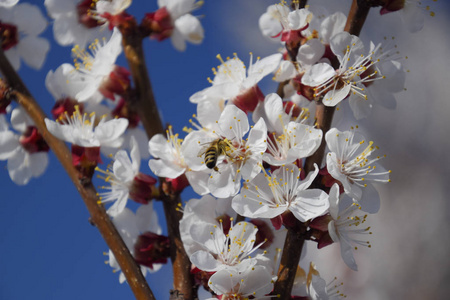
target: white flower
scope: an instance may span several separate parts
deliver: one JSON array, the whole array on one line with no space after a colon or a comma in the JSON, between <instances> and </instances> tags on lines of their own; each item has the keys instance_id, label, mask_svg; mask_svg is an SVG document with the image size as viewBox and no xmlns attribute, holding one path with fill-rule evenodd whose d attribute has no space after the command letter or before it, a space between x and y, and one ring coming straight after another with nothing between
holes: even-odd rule
<instances>
[{"instance_id":1,"label":"white flower","mask_svg":"<svg viewBox=\"0 0 450 300\"><path fill-rule=\"evenodd\" d=\"M220 100L229 100L245 112L253 111L259 101L263 100L263 96L257 85L264 77L276 70L282 57L282 54L274 54L253 63L253 56L251 53L250 64L248 70L235 53L234 58L224 61L219 54L217 57L222 63L217 69L213 69L215 74L214 78L211 82L212 86L196 93L189 98L192 103L199 103L203 101L211 101L211 99Z\"/></svg>"},{"instance_id":2,"label":"white flower","mask_svg":"<svg viewBox=\"0 0 450 300\"><path fill-rule=\"evenodd\" d=\"M242 272L238 272L234 270L221 270L212 275L207 285L213 290L215 294L220 295L222 300L229 299L250 299L248 298L254 299L271 298L273 297L263 297L271 292L273 288L274 280L269 270L262 266L257 265Z\"/></svg>"},{"instance_id":3,"label":"white flower","mask_svg":"<svg viewBox=\"0 0 450 300\"><path fill-rule=\"evenodd\" d=\"M195 44L199 44L203 41L204 35L204 30L198 18L189 13L201 6L202 1L196 2L193 0L158 0L157 2L159 8L165 8L169 14L173 29L171 33L171 39L173 46L178 50L183 52L186 48L186 41Z\"/></svg>"},{"instance_id":4,"label":"white flower","mask_svg":"<svg viewBox=\"0 0 450 300\"><path fill-rule=\"evenodd\" d=\"M264 14L259 18L259 27L265 36L275 38L281 35L281 41L287 41L293 38L299 38L297 31L301 31L306 29L313 16L307 9L298 9L298 7L292 11L283 3L269 6Z\"/></svg>"},{"instance_id":5,"label":"white flower","mask_svg":"<svg viewBox=\"0 0 450 300\"><path fill-rule=\"evenodd\" d=\"M73 66L69 64L63 64L54 71L50 70L46 76L45 83L47 90L51 93L55 100L60 100L68 97L69 98L88 102L95 104L99 103L103 98L103 97L99 92L95 93L90 97L80 99L80 97L77 99L77 95L82 92L86 85L86 83L78 79L79 74L75 70Z\"/></svg>"},{"instance_id":6,"label":"white flower","mask_svg":"<svg viewBox=\"0 0 450 300\"><path fill-rule=\"evenodd\" d=\"M105 117L101 118L100 122L96 125L95 113L91 113L89 117L85 114L81 115L78 109L77 109L72 116L62 119L63 124L55 122L46 118L45 121L47 128L53 135L62 140L83 147L94 147L107 146L116 148L121 146L122 142L121 136L125 131L128 125L128 119L121 118L105 121Z\"/></svg>"},{"instance_id":7,"label":"white flower","mask_svg":"<svg viewBox=\"0 0 450 300\"><path fill-rule=\"evenodd\" d=\"M315 165L315 170L309 173L304 180L300 180L300 169L295 165L289 164L274 171L271 175L260 173L252 180L244 185L240 193L233 198L232 207L238 214L252 218L275 218L290 210L296 218L302 222L304 222L324 214L328 209L328 195L320 189L307 189L311 184L319 172L317 165Z\"/></svg>"},{"instance_id":8,"label":"white flower","mask_svg":"<svg viewBox=\"0 0 450 300\"><path fill-rule=\"evenodd\" d=\"M96 39L110 36L110 32L103 27L99 26L102 25L94 18L90 12L91 8L90 3L82 3L87 1L71 0L45 0L44 4L50 17L54 19L53 28L54 39L62 46L66 46L78 44L82 49L89 43L94 41Z\"/></svg>"},{"instance_id":9,"label":"white flower","mask_svg":"<svg viewBox=\"0 0 450 300\"><path fill-rule=\"evenodd\" d=\"M34 69L40 69L45 61L46 55L49 50L50 46L49 42L45 39L37 36L44 31L47 26L47 22L37 6L26 3L22 3L8 8L0 6L0 30L5 33L8 32L9 36L2 36L2 48L5 52L6 56L14 68L18 70L21 64L21 60Z\"/></svg>"},{"instance_id":10,"label":"white flower","mask_svg":"<svg viewBox=\"0 0 450 300\"><path fill-rule=\"evenodd\" d=\"M385 183L390 181L389 176L390 171L387 171L376 162L383 157L373 157L373 153L378 147L374 146L371 140L368 144L362 135L353 131L348 131L342 132L333 128L326 133L325 139L331 152L327 154L327 168L330 175L342 184L346 193L357 201L363 197L363 192L368 188L372 192L371 182L381 182Z\"/></svg>"},{"instance_id":11,"label":"white flower","mask_svg":"<svg viewBox=\"0 0 450 300\"><path fill-rule=\"evenodd\" d=\"M262 119L257 122L250 131L247 140L243 139L244 135L248 132L250 128L246 114L234 105L230 105L225 108L217 122L219 130L212 135L200 132L195 132L189 133L192 137L191 147L186 147L185 156L190 167L194 170L205 170L206 166L204 160L204 156L200 155L205 150L204 147L220 139L224 140L227 146L224 154L218 152L219 158L208 179L208 190L215 196L221 198L229 197L234 195L239 191L241 179L250 180L256 176L260 171L259 165L262 161L262 156L267 147L266 141L267 133L265 124ZM198 135L203 137L195 140Z\"/></svg>"},{"instance_id":12,"label":"white flower","mask_svg":"<svg viewBox=\"0 0 450 300\"><path fill-rule=\"evenodd\" d=\"M193 240L203 246L203 249L197 251L190 256L191 262L198 268L203 271L212 272L227 269L233 269L239 272L243 272L257 263L258 257L252 258L250 256L259 246L254 247L254 243L256 239L256 233L258 230L255 226L247 222L240 222L234 225L232 223L227 235L224 231L223 227L211 224L192 224L190 232Z\"/></svg>"},{"instance_id":13,"label":"white flower","mask_svg":"<svg viewBox=\"0 0 450 300\"><path fill-rule=\"evenodd\" d=\"M48 164L48 146L44 149L40 149L38 145L32 141L28 142L24 139L30 137L28 129L33 128L32 134L37 137L38 134L33 122L28 117L21 107L13 110L11 114L11 124L14 129L22 134L20 135L16 134L8 129L8 125L3 115L1 115L0 122L0 160L7 160L7 167L9 175L12 181L19 185L26 185L32 177L38 177L42 175Z\"/></svg>"},{"instance_id":14,"label":"white flower","mask_svg":"<svg viewBox=\"0 0 450 300\"><path fill-rule=\"evenodd\" d=\"M150 231L157 234L161 234L162 230L158 223L158 217L156 211L153 210L153 202L149 202L149 204L140 206L135 215L130 209L126 208L112 220L115 226L131 254L134 255L134 246L140 234ZM113 268L115 272L120 271L120 267L111 250L109 250L109 265ZM158 271L162 266L162 264L153 264L153 270L144 266L141 266L141 271L145 277L148 272L152 273ZM120 283L122 283L126 280L124 275L121 271L119 278Z\"/></svg>"},{"instance_id":15,"label":"white flower","mask_svg":"<svg viewBox=\"0 0 450 300\"><path fill-rule=\"evenodd\" d=\"M199 199L190 199L186 204L183 210L183 216L180 222L180 233L186 253L190 256L196 251L204 249L202 244L197 243L191 236L191 227L195 224L210 224L223 227L227 232L232 222L231 220L237 215L231 207L231 198L217 199L208 194Z\"/></svg>"},{"instance_id":16,"label":"white flower","mask_svg":"<svg viewBox=\"0 0 450 300\"><path fill-rule=\"evenodd\" d=\"M108 187L102 187L110 191L106 192L100 193L100 201L104 203L111 202L115 202L112 206L108 208L107 212L110 216L114 217L121 213L126 206L129 195L135 176L139 174L140 160L140 155L136 140L132 137L131 142L131 147L130 156L128 156L125 150L119 150L115 155L111 173L109 170L103 171L98 168L95 169L105 174L105 177L101 177L111 185Z\"/></svg>"},{"instance_id":17,"label":"white flower","mask_svg":"<svg viewBox=\"0 0 450 300\"><path fill-rule=\"evenodd\" d=\"M76 61L75 66L78 76L73 76L72 81L78 85L84 84L84 89L77 93L75 97L80 101L85 101L99 92L101 87L106 83L110 75L116 68L115 62L122 49L121 41L123 40L120 31L115 27L113 33L109 41L102 44L97 39L89 48L91 53L87 52L77 45L71 50Z\"/></svg>"},{"instance_id":18,"label":"white flower","mask_svg":"<svg viewBox=\"0 0 450 300\"><path fill-rule=\"evenodd\" d=\"M185 162L182 151L182 139L178 138L178 134L173 134L171 125L169 126L166 137L161 134L157 134L152 137L148 144L149 153L154 157L159 159L149 159L149 167L156 176L170 178L176 178L183 174L188 167Z\"/></svg>"},{"instance_id":19,"label":"white flower","mask_svg":"<svg viewBox=\"0 0 450 300\"><path fill-rule=\"evenodd\" d=\"M96 4L95 11L100 15L107 13L114 16L119 14L125 11L131 4L132 0L100 0L96 2Z\"/></svg>"},{"instance_id":20,"label":"white flower","mask_svg":"<svg viewBox=\"0 0 450 300\"><path fill-rule=\"evenodd\" d=\"M19 0L0 0L0 7L11 7L17 4Z\"/></svg>"},{"instance_id":21,"label":"white flower","mask_svg":"<svg viewBox=\"0 0 450 300\"><path fill-rule=\"evenodd\" d=\"M327 106L335 106L344 99L351 93L353 93L364 99L368 99L363 84L378 79L373 77L379 72L375 71L369 74L364 73L369 70L371 66L375 65L383 56L387 55L387 52L382 53L380 50L381 45L371 47L368 55L364 55L364 46L361 40L357 37L345 32L341 32L332 37L330 43L331 49L336 56L340 64L337 70L327 63L319 63L314 65L306 72L301 81L305 85L315 87L315 97L324 94L323 103Z\"/></svg>"},{"instance_id":22,"label":"white flower","mask_svg":"<svg viewBox=\"0 0 450 300\"><path fill-rule=\"evenodd\" d=\"M370 231L370 227L363 227L367 217L367 214L363 215L357 215L361 208L357 203L353 203L346 208L340 211L339 206L340 201L338 184L334 184L331 189L329 195L330 207L329 211L331 216L333 219L328 224L328 232L332 240L337 243L340 243L341 253L342 258L347 265L353 270L357 271L357 266L353 256L353 249L357 251L357 246L353 245L365 246L370 248L371 246L369 241L361 240L361 235L372 234Z\"/></svg>"},{"instance_id":23,"label":"white flower","mask_svg":"<svg viewBox=\"0 0 450 300\"><path fill-rule=\"evenodd\" d=\"M327 284L325 280L321 277L314 263L311 261L309 269L308 274L300 267L298 268L296 273L292 295L303 297L313 300L334 300L343 299L347 297L340 290L342 283L338 284L335 282L336 278Z\"/></svg>"}]
</instances>

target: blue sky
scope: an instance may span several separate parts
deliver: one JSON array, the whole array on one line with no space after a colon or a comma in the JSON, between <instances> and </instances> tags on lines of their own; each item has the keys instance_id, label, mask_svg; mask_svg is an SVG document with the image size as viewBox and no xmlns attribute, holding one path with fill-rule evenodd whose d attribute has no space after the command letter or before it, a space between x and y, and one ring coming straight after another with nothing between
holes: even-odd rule
<instances>
[{"instance_id":1,"label":"blue sky","mask_svg":"<svg viewBox=\"0 0 450 300\"><path fill-rule=\"evenodd\" d=\"M126 284L119 285L118 277L104 261L108 259L103 255L108 249L97 230L89 224L87 210L74 187L54 156L50 153L50 164L44 175L37 179L32 179L28 185L19 187L10 181L5 162L0 162L0 186L2 190L0 198L0 299L129 299L133 296ZM264 0L228 1L209 1L195 15L203 15L201 21L205 29L205 42L199 46L189 45L184 53L177 52L168 41L160 43L149 40L145 41L145 52L156 99L165 122L173 124L175 132L180 132L195 111L195 106L188 101L189 96L209 85L206 78L212 76L211 68L220 64L215 56L220 53L223 57L231 56L234 51L247 64L249 56L248 52L263 56L273 53L277 47L263 39L257 26L257 18L264 11L266 6L276 2ZM51 41L52 46L42 70L36 71L23 66L19 72L32 93L48 114L55 101L43 85L48 70L54 70L63 62L71 62L70 49L58 46L53 42L51 19L44 35ZM150 285L158 299L167 299L171 286L170 267L166 266L156 274L147 277ZM155 1L135 0L129 12L140 19L145 12L150 12L156 8ZM448 3L439 0L437 12L444 16L442 9L448 9ZM196 196L188 190L183 196L184 201ZM268 84L262 87L264 92L269 92L274 85ZM149 172L146 162L142 163L142 171ZM127 66L126 62L122 57L117 64ZM163 217L159 220L165 228ZM20 1L36 3L38 1ZM384 145L389 146L389 139ZM420 156L413 156L412 161ZM42 12L46 14L41 3Z\"/></svg>"}]
</instances>

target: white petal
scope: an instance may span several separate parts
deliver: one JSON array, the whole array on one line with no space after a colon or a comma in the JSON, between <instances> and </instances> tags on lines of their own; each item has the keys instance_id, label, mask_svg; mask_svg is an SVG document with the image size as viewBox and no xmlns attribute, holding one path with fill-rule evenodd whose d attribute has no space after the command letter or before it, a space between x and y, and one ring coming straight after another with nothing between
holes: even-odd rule
<instances>
[{"instance_id":1,"label":"white petal","mask_svg":"<svg viewBox=\"0 0 450 300\"><path fill-rule=\"evenodd\" d=\"M186 44L184 36L181 33L178 28L175 27L172 32L171 36L171 40L173 47L179 51L185 51L186 47Z\"/></svg>"},{"instance_id":2,"label":"white petal","mask_svg":"<svg viewBox=\"0 0 450 300\"><path fill-rule=\"evenodd\" d=\"M346 85L340 89L335 89L330 91L326 93L323 99L323 102L325 106L335 106L344 99L348 96L351 90L351 85Z\"/></svg>"},{"instance_id":3,"label":"white petal","mask_svg":"<svg viewBox=\"0 0 450 300\"><path fill-rule=\"evenodd\" d=\"M13 156L9 158L7 162L7 166L10 177L15 184L22 185L26 185L32 177L32 173L29 167L29 154L24 150L20 148L20 151L16 151Z\"/></svg>"},{"instance_id":4,"label":"white petal","mask_svg":"<svg viewBox=\"0 0 450 300\"><path fill-rule=\"evenodd\" d=\"M241 177L239 173L238 174L227 164L225 165L220 163L218 172L213 171L208 181L208 188L213 196L220 198L225 198L233 196L237 194L239 190L240 186L240 181Z\"/></svg>"},{"instance_id":5,"label":"white petal","mask_svg":"<svg viewBox=\"0 0 450 300\"><path fill-rule=\"evenodd\" d=\"M38 177L42 175L46 169L48 165L48 156L47 152L39 152L31 154L30 153L29 160L29 167L31 171L33 177Z\"/></svg>"},{"instance_id":6,"label":"white petal","mask_svg":"<svg viewBox=\"0 0 450 300\"><path fill-rule=\"evenodd\" d=\"M5 160L13 156L15 152L19 150L19 148L21 148L18 138L12 131L0 131L0 160Z\"/></svg>"},{"instance_id":7,"label":"white petal","mask_svg":"<svg viewBox=\"0 0 450 300\"><path fill-rule=\"evenodd\" d=\"M199 20L195 17L190 14L187 14L175 20L175 26L179 31L184 38L185 39L194 44L199 44L203 41L204 35L204 31L202 26Z\"/></svg>"},{"instance_id":8,"label":"white petal","mask_svg":"<svg viewBox=\"0 0 450 300\"><path fill-rule=\"evenodd\" d=\"M136 212L136 220L139 231L143 233L149 231L157 234L161 234L162 233L162 229L159 224L157 212L154 210L153 205L153 201L150 201L149 203L145 205L141 205Z\"/></svg>"},{"instance_id":9,"label":"white petal","mask_svg":"<svg viewBox=\"0 0 450 300\"><path fill-rule=\"evenodd\" d=\"M22 3L14 7L13 11L14 15L14 23L18 25L20 31L21 31L28 35L37 35L44 31L47 26L47 22L40 10L38 6L32 5L28 3Z\"/></svg>"},{"instance_id":10,"label":"white petal","mask_svg":"<svg viewBox=\"0 0 450 300\"><path fill-rule=\"evenodd\" d=\"M343 31L344 29L347 17L341 12L336 12L323 20L320 26L320 36L325 44L329 44L331 37L338 33Z\"/></svg>"},{"instance_id":11,"label":"white petal","mask_svg":"<svg viewBox=\"0 0 450 300\"><path fill-rule=\"evenodd\" d=\"M220 263L209 253L201 250L196 252L192 255L190 257L191 262L197 267L201 270L205 271L210 272L216 271L220 265Z\"/></svg>"},{"instance_id":12,"label":"white petal","mask_svg":"<svg viewBox=\"0 0 450 300\"><path fill-rule=\"evenodd\" d=\"M321 190L317 189L309 189L307 190L299 191L295 200L289 208L289 209L300 222L305 222L311 219L322 215L327 211L329 206L328 197L326 193Z\"/></svg>"},{"instance_id":13,"label":"white petal","mask_svg":"<svg viewBox=\"0 0 450 300\"><path fill-rule=\"evenodd\" d=\"M225 108L218 122L218 123L223 135L230 140L236 139L236 140L240 141L244 135L248 132L249 128L248 119L245 113L234 105L229 105L225 107Z\"/></svg>"},{"instance_id":14,"label":"white petal","mask_svg":"<svg viewBox=\"0 0 450 300\"><path fill-rule=\"evenodd\" d=\"M26 130L28 126L34 125L34 123L22 107L16 107L11 113L11 124L14 129L19 132L24 133Z\"/></svg>"},{"instance_id":15,"label":"white petal","mask_svg":"<svg viewBox=\"0 0 450 300\"><path fill-rule=\"evenodd\" d=\"M95 126L94 132L95 136L100 142L100 144L109 145L114 143L124 132L128 126L128 120L124 118L118 118L120 119L115 119L104 122L100 122L96 128Z\"/></svg>"},{"instance_id":16,"label":"white petal","mask_svg":"<svg viewBox=\"0 0 450 300\"><path fill-rule=\"evenodd\" d=\"M313 87L317 86L325 82L334 76L335 76L336 72L332 66L326 63L319 63L314 65L304 74L304 75L301 80L302 84Z\"/></svg>"},{"instance_id":17,"label":"white petal","mask_svg":"<svg viewBox=\"0 0 450 300\"><path fill-rule=\"evenodd\" d=\"M325 47L322 42L317 39L309 39L305 44L300 47L297 55L297 59L301 66L303 67L307 66L311 66L317 62L318 62L325 52Z\"/></svg>"},{"instance_id":18,"label":"white petal","mask_svg":"<svg viewBox=\"0 0 450 300\"><path fill-rule=\"evenodd\" d=\"M149 162L149 166L152 171L156 176L161 177L171 178L173 179L178 177L184 173L186 169L175 164L170 161L168 161L160 159L151 159Z\"/></svg>"}]
</instances>

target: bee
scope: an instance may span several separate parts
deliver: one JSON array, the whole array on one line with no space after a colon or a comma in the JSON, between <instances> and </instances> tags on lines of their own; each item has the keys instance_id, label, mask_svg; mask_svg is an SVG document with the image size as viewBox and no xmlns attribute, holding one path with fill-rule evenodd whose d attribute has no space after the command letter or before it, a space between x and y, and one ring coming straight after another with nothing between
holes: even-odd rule
<instances>
[{"instance_id":1,"label":"bee","mask_svg":"<svg viewBox=\"0 0 450 300\"><path fill-rule=\"evenodd\" d=\"M198 156L200 156L204 154L204 160L206 165L209 169L213 169L217 171L218 169L216 166L217 160L220 155L227 155L227 149L229 146L229 142L225 139L223 139L219 138L211 143L207 149L202 153Z\"/></svg>"}]
</instances>

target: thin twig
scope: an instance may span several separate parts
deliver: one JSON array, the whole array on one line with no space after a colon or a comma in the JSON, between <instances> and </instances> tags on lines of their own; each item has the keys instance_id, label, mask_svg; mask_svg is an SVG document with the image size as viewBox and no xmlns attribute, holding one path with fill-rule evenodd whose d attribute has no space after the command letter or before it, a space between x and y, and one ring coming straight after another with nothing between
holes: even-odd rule
<instances>
[{"instance_id":1,"label":"thin twig","mask_svg":"<svg viewBox=\"0 0 450 300\"><path fill-rule=\"evenodd\" d=\"M130 253L105 210L103 206L98 205L98 200L97 191L90 180L86 181L80 180L81 174L73 167L71 153L64 142L53 136L47 129L44 121L46 117L44 112L34 99L18 75L12 67L0 48L0 70L11 88L14 90L13 94L18 102L32 119L41 134L64 168L80 194L91 216L92 221L98 229L108 246L112 251L134 294L137 299L150 300L155 299L153 294L141 272L139 267Z\"/></svg>"}]
</instances>

